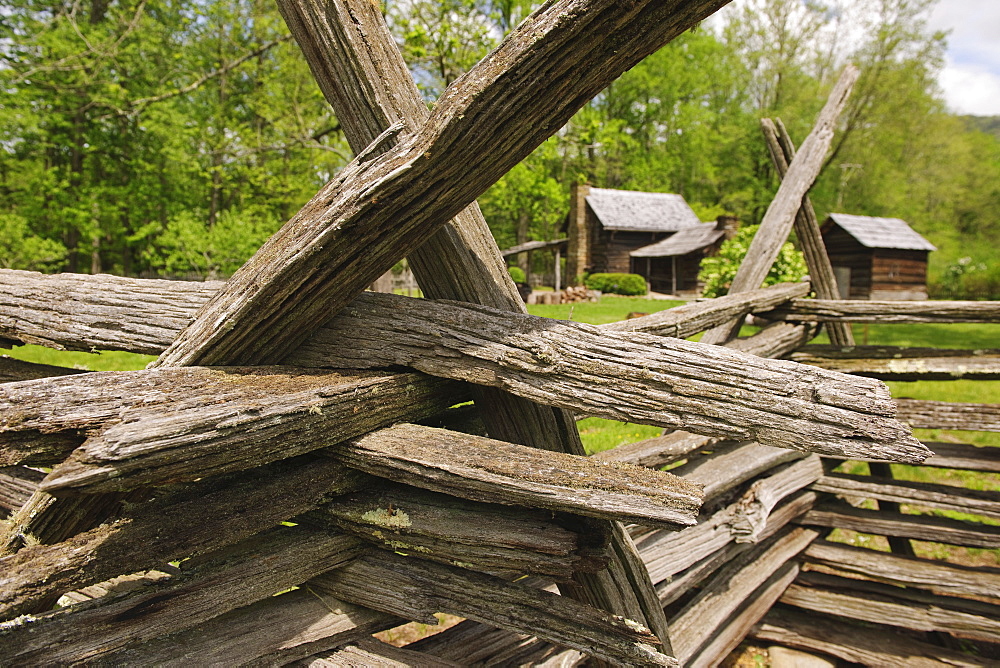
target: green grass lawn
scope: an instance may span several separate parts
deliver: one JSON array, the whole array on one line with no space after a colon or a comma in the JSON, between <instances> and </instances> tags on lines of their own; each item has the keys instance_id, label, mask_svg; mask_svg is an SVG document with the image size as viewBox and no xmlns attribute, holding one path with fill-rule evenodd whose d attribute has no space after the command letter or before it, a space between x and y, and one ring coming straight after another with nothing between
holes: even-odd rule
<instances>
[{"instance_id":1,"label":"green grass lawn","mask_svg":"<svg viewBox=\"0 0 1000 668\"><path fill-rule=\"evenodd\" d=\"M528 305L528 311L533 315L592 324L602 324L624 320L630 312L651 313L682 305L684 301L662 300L653 300L637 297L628 297L616 295L602 295L599 302L585 302L569 304L539 305Z\"/></svg>"},{"instance_id":2,"label":"green grass lawn","mask_svg":"<svg viewBox=\"0 0 1000 668\"><path fill-rule=\"evenodd\" d=\"M25 361L43 364L96 371L133 370L142 369L157 357L152 355L144 355L119 351L103 351L94 353L58 350L34 345L25 345L7 349L0 349L0 353Z\"/></svg>"}]
</instances>

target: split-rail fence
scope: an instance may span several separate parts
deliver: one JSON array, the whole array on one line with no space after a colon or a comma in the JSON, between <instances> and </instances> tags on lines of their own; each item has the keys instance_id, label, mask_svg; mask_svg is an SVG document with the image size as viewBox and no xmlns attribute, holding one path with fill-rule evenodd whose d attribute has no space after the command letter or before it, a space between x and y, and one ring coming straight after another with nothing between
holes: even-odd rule
<instances>
[{"instance_id":1,"label":"split-rail fence","mask_svg":"<svg viewBox=\"0 0 1000 668\"><path fill-rule=\"evenodd\" d=\"M586 659L616 665L712 665L748 636L864 662L883 662L907 651L928 661L976 662L947 639L986 646L998 640L996 573L915 558L909 539L995 548L995 526L900 512L901 504L998 518L997 493L897 481L885 461L997 471L988 449L918 442L910 426L998 430L997 407L893 401L880 378L996 374L994 351L941 354L852 347L844 320L999 321L997 304L941 303L857 304L803 298L830 293L816 252L810 267L815 283L746 290L760 280L746 275L729 296L601 327L531 317L525 310L473 200L621 72L725 3L720 0L561 0L547 4L426 110L373 3L356 0L279 0L280 8L358 155L224 285L0 270L0 339L74 350L123 350L160 355L143 371L82 373L3 358L0 376L0 504L11 512L0 533L0 664L9 665L80 663L369 665L572 664ZM798 154L786 143L784 179L745 267L766 264L774 239L811 230L800 209L853 78L849 70ZM580 414L662 426L664 436L587 458L574 424ZM428 300L362 291L406 255ZM399 649L372 636L410 620L432 624L443 611L466 621ZM820 539L833 527L890 536L893 554L871 554ZM774 322L755 336L734 340L732 325L751 311ZM868 478L837 473L834 464L845 459L873 461ZM885 624L927 637L866 643ZM825 321L837 348L804 346ZM874 498L878 512L841 502L839 498ZM708 344L682 340L704 330Z\"/></svg>"}]
</instances>

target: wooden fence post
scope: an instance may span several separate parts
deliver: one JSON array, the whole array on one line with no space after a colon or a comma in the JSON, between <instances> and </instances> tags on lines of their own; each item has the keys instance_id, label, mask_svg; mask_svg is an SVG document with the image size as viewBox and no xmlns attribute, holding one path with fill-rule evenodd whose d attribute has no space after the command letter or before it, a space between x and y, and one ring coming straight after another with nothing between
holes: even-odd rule
<instances>
[{"instance_id":1,"label":"wooden fence post","mask_svg":"<svg viewBox=\"0 0 1000 668\"><path fill-rule=\"evenodd\" d=\"M775 197L772 201L739 269L730 287L730 292L739 292L760 288L791 229L804 197L818 175L833 137L833 127L842 110L858 76L858 69L848 64L833 90L813 129L792 161ZM713 344L723 344L738 334L742 318L705 333L701 342Z\"/></svg>"}]
</instances>

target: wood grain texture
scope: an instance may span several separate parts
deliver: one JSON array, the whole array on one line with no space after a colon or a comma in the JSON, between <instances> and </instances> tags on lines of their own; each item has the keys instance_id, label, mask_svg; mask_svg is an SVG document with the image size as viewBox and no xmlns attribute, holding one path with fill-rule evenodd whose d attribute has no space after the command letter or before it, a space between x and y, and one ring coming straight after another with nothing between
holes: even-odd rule
<instances>
[{"instance_id":1,"label":"wood grain texture","mask_svg":"<svg viewBox=\"0 0 1000 668\"><path fill-rule=\"evenodd\" d=\"M23 506L37 489L45 474L36 470L18 466L0 467L0 510L13 511Z\"/></svg>"},{"instance_id":2,"label":"wood grain texture","mask_svg":"<svg viewBox=\"0 0 1000 668\"><path fill-rule=\"evenodd\" d=\"M634 622L610 615L571 599L470 571L388 553L376 555L365 555L346 566L315 580L313 587L356 604L408 618L433 620L432 612L441 611L522 633L535 635L560 645L577 649L616 665L677 665L675 660L653 649L658 642L652 633Z\"/></svg>"},{"instance_id":3,"label":"wood grain texture","mask_svg":"<svg viewBox=\"0 0 1000 668\"><path fill-rule=\"evenodd\" d=\"M847 347L831 346L806 346L789 355L788 359L835 371L884 380L911 381L922 380L995 380L1000 379L1000 350L961 350L864 346Z\"/></svg>"},{"instance_id":4,"label":"wood grain texture","mask_svg":"<svg viewBox=\"0 0 1000 668\"><path fill-rule=\"evenodd\" d=\"M962 469L987 472L1000 473L1000 449L961 443L929 442L924 444L935 453L922 464L926 466Z\"/></svg>"},{"instance_id":5,"label":"wood grain texture","mask_svg":"<svg viewBox=\"0 0 1000 668\"><path fill-rule=\"evenodd\" d=\"M0 560L0 609L5 617L13 616L52 596L126 573L153 568L170 561L208 552L238 541L316 507L329 496L356 488L362 479L331 460L306 456L281 461L249 471L161 492L160 496L130 509L126 517L75 536L61 543L32 545ZM59 522L74 522L70 514L54 519ZM219 529L219 518L226 518L224 532Z\"/></svg>"},{"instance_id":6,"label":"wood grain texture","mask_svg":"<svg viewBox=\"0 0 1000 668\"><path fill-rule=\"evenodd\" d=\"M180 632L139 643L132 643L124 649L106 653L101 660L119 665L153 665L174 668L184 668L194 665L284 665L349 642L361 640L402 622L399 618L352 605L311 589L307 582L300 588L241 607Z\"/></svg>"},{"instance_id":7,"label":"wood grain texture","mask_svg":"<svg viewBox=\"0 0 1000 668\"><path fill-rule=\"evenodd\" d=\"M801 524L846 529L860 532L971 547L1000 549L1000 530L997 526L928 515L897 515L891 516L884 512L855 508L844 503L828 503L807 512L800 520Z\"/></svg>"},{"instance_id":8,"label":"wood grain texture","mask_svg":"<svg viewBox=\"0 0 1000 668\"><path fill-rule=\"evenodd\" d=\"M780 358L804 345L816 337L821 329L817 326L812 324L804 324L795 325L788 323L775 323L765 327L760 331L748 337L732 339L725 344L728 348L761 357L770 358Z\"/></svg>"},{"instance_id":9,"label":"wood grain texture","mask_svg":"<svg viewBox=\"0 0 1000 668\"><path fill-rule=\"evenodd\" d=\"M465 664L445 660L438 657L431 658L407 648L396 647L371 637L356 640L342 647L299 661L295 665L305 668L407 668L415 666L432 664L444 668L460 668Z\"/></svg>"},{"instance_id":10,"label":"wood grain texture","mask_svg":"<svg viewBox=\"0 0 1000 668\"><path fill-rule=\"evenodd\" d=\"M43 483L42 490L50 493L70 489L97 491L124 490L147 485L199 478L223 472L244 469L307 452L400 420L417 419L439 412L464 396L460 389L417 374L341 374L287 367L226 368L218 367L129 372L107 372L0 386L0 405L13 408L0 423L0 439L4 432L30 429L67 430L94 430L93 435L64 462L56 466Z\"/></svg>"},{"instance_id":11,"label":"wood grain texture","mask_svg":"<svg viewBox=\"0 0 1000 668\"><path fill-rule=\"evenodd\" d=\"M975 568L947 562L885 553L823 540L819 540L810 545L804 556L807 561L826 566L839 572L853 573L879 582L907 587L917 587L939 593L954 595L992 598L1000 602L1000 569L980 566Z\"/></svg>"},{"instance_id":12,"label":"wood grain texture","mask_svg":"<svg viewBox=\"0 0 1000 668\"><path fill-rule=\"evenodd\" d=\"M388 549L417 555L423 558L494 574L516 577L526 573L541 575L565 581L571 579L574 571L596 571L606 567L609 558L608 545L610 539L605 523L590 523L540 510L473 502L467 500L392 483L368 485L364 491L336 498L321 511L310 514L307 521L319 521L336 526L342 531Z\"/></svg>"},{"instance_id":13,"label":"wood grain texture","mask_svg":"<svg viewBox=\"0 0 1000 668\"><path fill-rule=\"evenodd\" d=\"M873 666L912 666L916 668L940 668L944 666L978 667L982 665L981 659L916 639L910 634L902 634L887 626L851 624L838 615L811 614L797 609L778 607L771 609L763 620L752 630L752 637L760 641L772 642L830 655L845 661Z\"/></svg>"},{"instance_id":14,"label":"wood grain texture","mask_svg":"<svg viewBox=\"0 0 1000 668\"><path fill-rule=\"evenodd\" d=\"M707 499L716 498L734 489L744 482L786 463L800 459L802 455L796 452L752 443L729 443L725 442L717 445L713 452L701 457L693 458L687 463L673 470L674 473L686 480L702 485Z\"/></svg>"},{"instance_id":15,"label":"wood grain texture","mask_svg":"<svg viewBox=\"0 0 1000 668\"><path fill-rule=\"evenodd\" d=\"M591 455L596 459L607 461L615 461L653 468L659 468L683 459L690 453L709 447L718 440L713 438L682 431L675 431L656 437L622 445Z\"/></svg>"},{"instance_id":16,"label":"wood grain texture","mask_svg":"<svg viewBox=\"0 0 1000 668\"><path fill-rule=\"evenodd\" d=\"M675 650L679 660L688 666L691 659L704 645L708 643L730 615L739 609L749 596L787 562L801 552L819 535L816 531L793 527L748 551L737 556L705 583L704 587L670 621Z\"/></svg>"},{"instance_id":17,"label":"wood grain texture","mask_svg":"<svg viewBox=\"0 0 1000 668\"><path fill-rule=\"evenodd\" d=\"M903 588L872 582L817 573L803 573L786 591L781 599L782 603L804 609L879 624L883 624L921 631L936 631L956 634L988 642L996 642L1000 637L1000 606L971 599L941 596L913 588Z\"/></svg>"},{"instance_id":18,"label":"wood grain texture","mask_svg":"<svg viewBox=\"0 0 1000 668\"><path fill-rule=\"evenodd\" d=\"M794 321L818 321L822 322L841 321L864 323L954 323L959 322L1000 323L1000 302L927 300L915 301L793 299L787 304L761 315L771 319Z\"/></svg>"},{"instance_id":19,"label":"wood grain texture","mask_svg":"<svg viewBox=\"0 0 1000 668\"><path fill-rule=\"evenodd\" d=\"M353 151L370 159L398 143L398 137L373 145L382 134L395 126L402 126L408 132L416 131L430 117L430 111L419 92L378 7L364 0L337 0L330 2L311 0L279 0L278 7L304 55L316 81L335 114ZM525 312L524 303L508 273L503 259L477 204L473 202L409 255L408 261L425 296L488 305L505 310Z\"/></svg>"},{"instance_id":20,"label":"wood grain texture","mask_svg":"<svg viewBox=\"0 0 1000 668\"><path fill-rule=\"evenodd\" d=\"M157 362L161 366L228 363L255 363L291 352L303 339L397 261L412 252L569 119L584 104L629 67L725 4L725 0L642 1L624 4L606 0L560 0L542 7L516 29L491 53L444 92L427 121L382 155L350 163L248 261L206 306ZM597 67L579 67L581 47Z\"/></svg>"},{"instance_id":21,"label":"wood grain texture","mask_svg":"<svg viewBox=\"0 0 1000 668\"><path fill-rule=\"evenodd\" d=\"M819 223L809 196L805 194L794 222L794 230L809 271L810 280L817 296L824 299L839 299L839 291L832 265L823 240ZM795 147L783 123L778 118L776 122L768 118L762 118L761 127L774 167L779 177L783 179L795 155ZM849 323L831 323L826 328L832 343L838 345L853 345L854 341Z\"/></svg>"},{"instance_id":22,"label":"wood grain texture","mask_svg":"<svg viewBox=\"0 0 1000 668\"><path fill-rule=\"evenodd\" d=\"M349 562L358 552L356 539L299 526L276 528L202 563L187 574L113 601L100 600L53 612L43 616L23 616L0 629L0 660L7 665L42 664L63 664L98 660L106 653L127 647L129 643L147 641L192 627L236 608L251 604Z\"/></svg>"},{"instance_id":23,"label":"wood grain texture","mask_svg":"<svg viewBox=\"0 0 1000 668\"><path fill-rule=\"evenodd\" d=\"M47 276L38 273L8 269L0 272L0 336L22 342L69 350L122 350L157 355L190 320L194 312L222 287L222 282L199 283L149 279L135 279L105 275L62 274ZM136 299L135 287L142 285L141 301Z\"/></svg>"},{"instance_id":24,"label":"wood grain texture","mask_svg":"<svg viewBox=\"0 0 1000 668\"><path fill-rule=\"evenodd\" d=\"M676 532L651 532L636 538L636 545L649 570L652 580L657 585L695 565L702 560L734 543L736 538L732 525L733 519L742 510L738 501L718 511L695 526ZM802 492L776 507L767 518L766 527L755 536L758 541L766 539L791 521L805 514L816 500L816 493Z\"/></svg>"},{"instance_id":25,"label":"wood grain texture","mask_svg":"<svg viewBox=\"0 0 1000 668\"><path fill-rule=\"evenodd\" d=\"M330 454L347 465L370 474L476 501L521 505L612 519L675 527L694 523L701 505L701 487L667 473L624 464L602 462L591 458L544 451L474 436L414 425L399 424L331 449Z\"/></svg>"},{"instance_id":26,"label":"wood grain texture","mask_svg":"<svg viewBox=\"0 0 1000 668\"><path fill-rule=\"evenodd\" d=\"M783 244L787 241L803 199L821 170L827 152L832 141L836 123L859 74L858 69L849 64L842 72L813 128L790 163L774 198L770 204L729 288L729 292L736 293L757 289L762 285ZM737 335L739 328L739 318L730 323L706 332L701 341L708 344L721 344Z\"/></svg>"},{"instance_id":27,"label":"wood grain texture","mask_svg":"<svg viewBox=\"0 0 1000 668\"><path fill-rule=\"evenodd\" d=\"M761 620L794 580L799 572L799 565L792 560L782 565L759 587L749 595L742 606L732 614L700 648L690 659L689 664L692 668L713 668L718 665L745 640L750 629Z\"/></svg>"},{"instance_id":28,"label":"wood grain texture","mask_svg":"<svg viewBox=\"0 0 1000 668\"><path fill-rule=\"evenodd\" d=\"M85 370L28 362L13 358L7 355L0 355L0 383L13 382L81 373L85 373Z\"/></svg>"},{"instance_id":29,"label":"wood grain texture","mask_svg":"<svg viewBox=\"0 0 1000 668\"><path fill-rule=\"evenodd\" d=\"M897 480L872 476L841 474L824 475L811 486L815 490L839 495L868 498L895 503L903 503L917 506L973 514L1000 520L1000 492L974 489L951 485Z\"/></svg>"},{"instance_id":30,"label":"wood grain texture","mask_svg":"<svg viewBox=\"0 0 1000 668\"><path fill-rule=\"evenodd\" d=\"M886 387L878 381L858 379L785 361L765 359L720 347L638 333L609 332L590 325L501 312L485 307L412 299L395 295L367 293L354 301L366 307L346 309L287 361L303 366L326 365L343 368L403 365L444 377L499 387L535 401L605 418L683 429L690 432L849 457L919 461L929 453L892 417L895 409ZM348 349L333 342L352 335L355 344Z\"/></svg>"},{"instance_id":31,"label":"wood grain texture","mask_svg":"<svg viewBox=\"0 0 1000 668\"><path fill-rule=\"evenodd\" d=\"M579 341L584 334L599 348L610 348L617 355L616 349L635 343L634 339L644 336L640 334L624 335L624 334L596 333L599 331L586 326L557 323L543 319L532 319L530 316L501 316L500 312L494 312L482 307L479 310L450 304L435 304L433 307L424 301L411 300L417 304L402 301L385 302L381 297L366 295L355 303L365 305L365 309L352 309L350 320L346 321L342 318L338 320L341 327L359 326L357 321L363 320L367 322L367 331L374 332L376 329L374 315L371 311L374 307L371 304L392 304L383 308L384 315L382 319L392 323L399 328L399 321L404 313L403 306L405 303L418 313L413 313L416 320L406 325L412 337L416 333L427 332L430 320L439 323L437 327L432 327L427 335L434 337L419 344L420 348L412 353L423 352L432 343L444 343L444 338L434 336L441 333L441 323L453 321L460 326L455 335L460 339L454 345L464 345L466 350L472 351L481 357L489 354L489 349L485 347L485 340L482 338L489 329L502 331L497 332L497 337L507 334L506 325L511 318L524 318L525 329L536 328L537 336L556 336L565 331L566 336L570 336ZM329 364L329 358L342 347L332 342L338 338L337 329L327 327L320 336L314 337L307 351L300 351L294 359L300 364L308 363L309 358ZM485 381L519 393L528 398L551 402L544 389L534 388L515 377L508 382L496 377L491 371L485 375ZM731 376L744 378L757 372L745 366L751 362L742 357L727 357L725 353L712 352L713 358L693 366L689 364L687 366L695 370L705 366L718 367L722 359L729 359L733 362L728 366L733 367ZM695 344L668 343L656 338L642 339L646 344L652 344L654 347L676 349L680 353L697 354L700 357L706 356L705 348L687 348ZM732 425L719 424L732 419L731 415L723 416L721 409L713 420L716 427L725 428L724 436L751 439L753 435L744 429L734 429ZM864 391L861 388L866 386L863 383L854 383L855 386L848 390L851 394L863 395L865 392L875 392L877 401L883 401L886 407L880 409L887 414L889 413L887 393L877 385L868 386ZM678 415L662 415L657 423L665 426L681 426ZM531 348L541 345L543 350L551 350L551 344L524 341L521 345L530 348L526 353L518 353L523 358L525 355L534 356ZM613 411L608 417L641 421L648 419L637 415L622 415L621 411ZM646 374L649 364L645 362L639 363L639 369L631 369L632 378ZM592 405L582 405L578 401L564 404L568 408L591 412ZM701 410L699 407L703 402L686 399L684 407L685 411ZM807 432L790 426L790 429L786 430L784 441L793 436L787 434L787 430L795 433L795 437L799 442ZM773 426L773 415L762 415L755 408L754 412L770 427ZM649 357L648 345L641 348L633 348L635 356ZM718 400L737 398L727 388L727 391L719 393ZM753 382L747 388L747 392L759 392L762 389L759 382ZM854 444L859 442L852 428L846 435L849 443ZM787 384L784 381L776 381L771 387L780 387L780 392L787 392ZM380 360L381 364L401 362L398 356ZM469 379L472 372L456 371L454 374L463 379ZM484 331L473 335L479 337L471 340L469 330L482 327ZM638 398L648 404L647 392L635 392L640 395ZM483 322L475 322L477 314L487 314L483 317ZM511 359L509 363L523 367L519 360ZM578 391L570 391L570 398L578 398ZM430 368L432 365L429 358L425 359L424 366ZM541 369L546 370L547 364L541 359ZM796 409L800 412L812 413L812 410ZM797 367L787 366L784 369L792 370L792 373ZM684 392L693 391L687 387L688 383L685 383ZM573 358L567 358L566 363L575 363ZM371 351L359 351L358 354L370 354ZM670 398L681 399L671 392ZM865 456L857 452L858 448L853 451L857 456ZM890 439L898 443L904 442L896 438ZM476 342L483 341L484 345L476 346ZM693 430L691 424L686 426L689 431ZM760 374L751 381L759 381ZM582 360L586 362L595 363L594 360ZM428 308L435 308L435 311L426 311ZM517 351L511 351L511 358ZM346 360L336 360L346 364ZM756 366L763 362L753 362ZM379 340L384 341L385 337L379 337ZM594 397L595 403L600 397ZM608 413L608 408L601 409ZM382 324L381 318L377 324ZM489 322L489 328L484 327ZM383 351L383 358L387 354ZM436 363L433 366L440 368ZM416 342L412 346L417 346Z\"/></svg>"},{"instance_id":32,"label":"wood grain texture","mask_svg":"<svg viewBox=\"0 0 1000 668\"><path fill-rule=\"evenodd\" d=\"M899 411L898 418L915 428L968 430L979 431L1000 431L1000 404L984 404L935 401L901 398L895 401Z\"/></svg>"}]
</instances>

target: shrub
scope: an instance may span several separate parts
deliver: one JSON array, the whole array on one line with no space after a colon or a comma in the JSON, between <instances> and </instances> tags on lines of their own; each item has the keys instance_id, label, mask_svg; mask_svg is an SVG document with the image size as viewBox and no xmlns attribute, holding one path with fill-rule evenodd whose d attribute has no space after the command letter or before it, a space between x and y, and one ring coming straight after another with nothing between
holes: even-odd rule
<instances>
[{"instance_id":1,"label":"shrub","mask_svg":"<svg viewBox=\"0 0 1000 668\"><path fill-rule=\"evenodd\" d=\"M978 262L969 257L963 257L948 265L941 276L930 279L928 286L929 296L933 299L952 299L995 300L1000 299L1000 267L989 265L985 262Z\"/></svg>"},{"instance_id":2,"label":"shrub","mask_svg":"<svg viewBox=\"0 0 1000 668\"><path fill-rule=\"evenodd\" d=\"M522 284L527 282L526 276L524 270L517 266L509 266L507 269L512 279L515 283Z\"/></svg>"},{"instance_id":3,"label":"shrub","mask_svg":"<svg viewBox=\"0 0 1000 668\"><path fill-rule=\"evenodd\" d=\"M646 280L641 276L636 274L616 273L595 273L588 276L585 281L585 287L603 292L624 295L645 295L647 291Z\"/></svg>"},{"instance_id":4,"label":"shrub","mask_svg":"<svg viewBox=\"0 0 1000 668\"><path fill-rule=\"evenodd\" d=\"M734 238L727 240L721 245L718 255L704 258L701 263L698 279L704 283L704 297L715 297L727 294L730 286L740 264L745 256L759 225L742 227ZM784 243L762 286L767 286L785 282L797 282L803 279L808 272L803 255L790 243Z\"/></svg>"}]
</instances>

